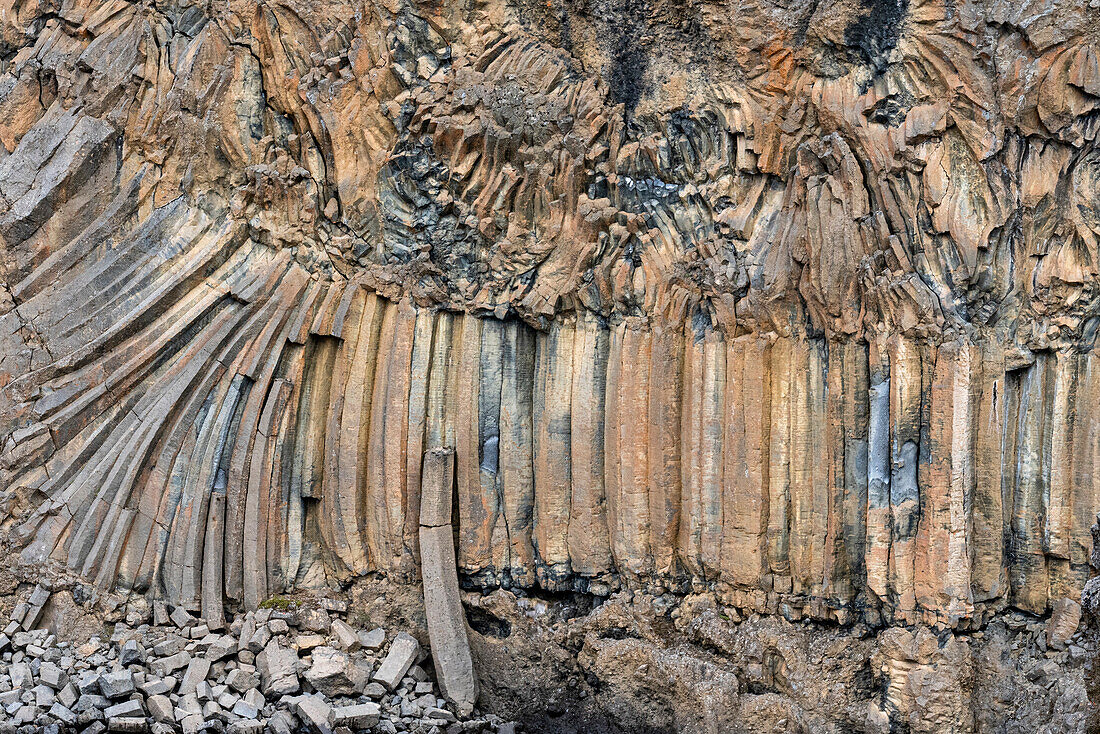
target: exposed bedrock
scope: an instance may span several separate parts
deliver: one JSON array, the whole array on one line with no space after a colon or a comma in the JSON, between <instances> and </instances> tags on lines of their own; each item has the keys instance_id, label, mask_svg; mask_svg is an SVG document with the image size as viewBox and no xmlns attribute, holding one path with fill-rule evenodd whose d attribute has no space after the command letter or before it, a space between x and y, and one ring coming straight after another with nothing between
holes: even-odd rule
<instances>
[{"instance_id":1,"label":"exposed bedrock","mask_svg":"<svg viewBox=\"0 0 1100 734\"><path fill-rule=\"evenodd\" d=\"M681 3L255 1L216 3L44 0L10 5L0 17L0 521L28 563L53 559L105 589L163 599L212 620L280 593L341 584L377 571L401 581L418 578L422 457L437 448L455 451L452 524L463 585L609 594L618 589L712 591L732 609L873 626L920 623L977 629L1008 607L1039 615L1079 595L1089 576L1090 528L1100 507L1100 360L1097 355L1100 73L1095 12L1074 2Z\"/></svg>"}]
</instances>

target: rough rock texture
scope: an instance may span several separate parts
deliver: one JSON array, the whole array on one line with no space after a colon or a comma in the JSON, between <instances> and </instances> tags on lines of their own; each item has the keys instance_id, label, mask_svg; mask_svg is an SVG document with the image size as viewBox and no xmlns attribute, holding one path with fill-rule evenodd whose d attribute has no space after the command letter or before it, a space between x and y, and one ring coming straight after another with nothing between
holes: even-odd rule
<instances>
[{"instance_id":1,"label":"rough rock texture","mask_svg":"<svg viewBox=\"0 0 1100 734\"><path fill-rule=\"evenodd\" d=\"M646 734L842 734L953 733L1052 734L1096 732L1096 710L1085 690L1100 678L1089 664L1100 649L1095 630L1077 630L1064 651L1045 648L1045 626L1026 613L1004 612L978 632L891 627L875 634L861 623L845 627L808 621L790 622L777 615L740 615L707 592L683 596L620 591L603 600L586 595L525 596L498 589L491 593L467 593L465 602L480 685L480 704L504 717L520 720L527 732ZM400 598L391 592L384 609L401 608ZM368 608L369 625L386 620ZM364 589L364 599L379 592Z\"/></svg>"},{"instance_id":2,"label":"rough rock texture","mask_svg":"<svg viewBox=\"0 0 1100 734\"><path fill-rule=\"evenodd\" d=\"M376 571L400 580L417 579L421 456L432 448L454 448L457 567L467 585L608 594L617 589L712 590L732 609L835 622L979 629L1009 607L1041 616L1079 597L1089 575L1090 526L1100 503L1100 362L1097 355L1100 77L1096 9L1068 0L822 0L818 2L441 2L33 0L0 4L0 524L27 562L57 561L105 590L160 599L216 625L276 594L345 583ZM926 664L920 640L895 644L918 665Z\"/></svg>"},{"instance_id":3,"label":"rough rock texture","mask_svg":"<svg viewBox=\"0 0 1100 734\"><path fill-rule=\"evenodd\" d=\"M299 629L301 620L317 620L311 609L288 600L283 609L250 611L231 621L223 635L209 630L208 625L188 616L165 626L150 625L151 609L131 610L125 623L116 624L108 639L97 633L83 639L67 639L75 629L59 627L62 638L44 627L0 637L0 731L11 734L134 732L157 734L264 734L349 734L353 731L414 732L418 734L513 733L515 725L492 715L472 717L470 710L456 716L436 694L436 684L419 662L418 646L409 660L404 652L407 633L394 635L380 667L396 656L405 661L387 688L367 682L382 650L346 654L331 647L305 644L313 636L340 645L348 624L337 619L318 633L309 628ZM245 635L253 636L262 629L271 643L256 657ZM28 626L26 611L14 613L10 625ZM39 585L31 595L51 599L49 590ZM377 636L385 643L386 630L375 629ZM293 686L283 686L282 680L293 680ZM184 658L186 671L176 662Z\"/></svg>"},{"instance_id":4,"label":"rough rock texture","mask_svg":"<svg viewBox=\"0 0 1100 734\"><path fill-rule=\"evenodd\" d=\"M1100 80L1092 18L1073 3L884 2L721 6L522 4L441 5L242 2L212 5L61 2L18 5L3 15L0 181L0 482L5 488L3 518L29 561L55 557L102 585L152 594L216 620L225 601L250 606L281 590L332 583L375 570L416 577L420 455L434 446L457 450L459 569L476 583L607 591L628 580L719 583L738 608L772 610L780 600L821 618L977 624L1005 604L1040 614L1056 599L1077 596L1087 578L1088 528L1099 503L1100 370L1095 353L1099 159L1093 147Z\"/></svg>"},{"instance_id":5,"label":"rough rock texture","mask_svg":"<svg viewBox=\"0 0 1100 734\"><path fill-rule=\"evenodd\" d=\"M441 671L416 643L430 637L419 588L378 578L360 580L342 598L278 599L255 612L235 616L220 633L191 617L154 625L159 612L136 596L106 615L114 629L87 631L82 622L50 614L67 584L89 609L109 599L79 582L54 575L45 614L50 627L0 637L0 732L39 734L73 714L92 733L110 706L145 702L146 724L156 734L183 731L250 733L264 721L268 732L306 732L294 719L342 722L357 731L381 714L383 731L417 731L423 734L474 732L553 734L802 734L995 732L999 734L1083 734L1097 730L1097 710L1085 693L1100 681L1094 666L1100 646L1095 627L1061 628L1069 636L1058 650L1048 646L1050 627L1020 611L1000 614L981 631L934 630L921 626L874 631L859 623L845 627L766 614L744 617L709 592L684 595L617 592L605 598L580 594L530 595L500 590L463 594L481 694L477 716L451 723L432 684ZM208 661L206 681L196 681L193 693L182 694L184 671L196 660ZM352 682L353 693L333 699L321 689L341 678ZM262 630L269 644L256 655L250 643ZM14 598L26 602L35 587L23 583ZM344 627L356 631L362 647L347 643ZM395 622L403 632L387 634L382 627ZM85 695L75 705L68 686Z\"/></svg>"}]
</instances>

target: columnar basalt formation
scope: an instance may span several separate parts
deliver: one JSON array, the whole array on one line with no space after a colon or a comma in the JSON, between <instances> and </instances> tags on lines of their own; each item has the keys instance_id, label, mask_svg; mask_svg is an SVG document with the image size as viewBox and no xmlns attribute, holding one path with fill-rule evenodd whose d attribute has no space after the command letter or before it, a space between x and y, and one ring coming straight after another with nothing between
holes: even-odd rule
<instances>
[{"instance_id":1,"label":"columnar basalt formation","mask_svg":"<svg viewBox=\"0 0 1100 734\"><path fill-rule=\"evenodd\" d=\"M453 448L457 563L465 584L607 593L618 588L714 589L731 607L816 619L977 627L1008 606L1040 615L1064 597L1077 597L1089 575L1090 529L1100 505L1100 360L1094 349L1098 309L1100 63L1095 13L1072 2L938 1L711 4L530 2L443 3L234 0L226 4L40 1L0 13L0 476L2 525L30 563L53 559L104 588L158 598L213 619L291 590L338 584L378 571L403 581L418 578L422 457Z\"/></svg>"}]
</instances>

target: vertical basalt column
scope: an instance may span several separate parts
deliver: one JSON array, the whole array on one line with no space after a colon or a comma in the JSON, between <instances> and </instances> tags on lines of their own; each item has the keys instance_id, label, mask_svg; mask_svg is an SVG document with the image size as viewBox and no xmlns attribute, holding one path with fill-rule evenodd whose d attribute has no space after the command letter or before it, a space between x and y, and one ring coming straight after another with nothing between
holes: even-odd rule
<instances>
[{"instance_id":1,"label":"vertical basalt column","mask_svg":"<svg viewBox=\"0 0 1100 734\"><path fill-rule=\"evenodd\" d=\"M271 480L273 502L269 527L269 582L272 591L281 591L292 587L296 578L301 550L301 528L300 498L292 496L291 481L295 458L295 436L297 429L298 403L301 397L302 377L304 370L304 346L297 344L289 344L285 349L286 359L285 379L288 386L286 408L277 418L276 443Z\"/></svg>"},{"instance_id":2,"label":"vertical basalt column","mask_svg":"<svg viewBox=\"0 0 1100 734\"><path fill-rule=\"evenodd\" d=\"M569 558L573 570L582 576L595 577L611 571L610 541L606 517L606 501L604 489L604 415L608 345L608 330L594 315L584 312L578 318L575 333L571 410L571 470L572 486L568 538Z\"/></svg>"},{"instance_id":3,"label":"vertical basalt column","mask_svg":"<svg viewBox=\"0 0 1100 734\"><path fill-rule=\"evenodd\" d=\"M824 577L824 550L829 514L828 479L828 458L826 453L825 430L826 397L823 355L817 343L797 338L791 342L792 351L790 441L790 551L792 592L819 596Z\"/></svg>"},{"instance_id":4,"label":"vertical basalt column","mask_svg":"<svg viewBox=\"0 0 1100 734\"><path fill-rule=\"evenodd\" d=\"M842 364L842 383L838 399L843 403L842 414L844 429L844 462L843 533L845 550L848 560L850 594L862 589L866 573L865 564L866 534L866 509L868 505L869 443L869 351L865 342L844 342ZM842 585L838 583L836 588L839 595Z\"/></svg>"},{"instance_id":5,"label":"vertical basalt column","mask_svg":"<svg viewBox=\"0 0 1100 734\"><path fill-rule=\"evenodd\" d=\"M676 541L678 559L687 572L697 578L701 578L700 546L702 517L701 499L702 461L699 439L702 417L704 355L701 334L698 339L689 325L685 335L682 421L680 442L682 450L681 465L681 499L679 532Z\"/></svg>"},{"instance_id":6,"label":"vertical basalt column","mask_svg":"<svg viewBox=\"0 0 1100 734\"><path fill-rule=\"evenodd\" d=\"M466 573L485 574L497 580L499 569L493 564L495 548L508 545L506 531L497 521L501 514L500 429L501 395L503 375L502 350L504 331L503 323L496 319L484 319L481 326L481 343L477 425L478 435L480 492L467 498L460 495L460 517L472 525L471 531L476 534L473 545L467 554L463 569Z\"/></svg>"},{"instance_id":7,"label":"vertical basalt column","mask_svg":"<svg viewBox=\"0 0 1100 734\"><path fill-rule=\"evenodd\" d=\"M230 453L226 494L224 554L224 588L226 599L240 603L246 595L244 586L249 586L250 598L255 598L256 579L245 580L246 574L258 575L256 560L258 549L264 561L263 583L266 587L266 547L257 545L262 529L259 518L262 491L265 501L268 488L262 479L265 469L270 477L270 444L268 437L271 433L270 422L262 432L261 425L268 410L274 383L298 297L308 281L301 268L293 268L278 288L279 300L271 305L271 311L265 315L266 325L260 336L251 342L244 357L242 373L251 382L236 431L235 443L229 448Z\"/></svg>"},{"instance_id":8,"label":"vertical basalt column","mask_svg":"<svg viewBox=\"0 0 1100 734\"><path fill-rule=\"evenodd\" d=\"M536 336L536 359L533 401L534 445L534 547L538 561L539 583L551 590L562 588L570 575L569 532L571 505L572 388L574 363L575 323L570 317L554 321L549 330Z\"/></svg>"},{"instance_id":9,"label":"vertical basalt column","mask_svg":"<svg viewBox=\"0 0 1100 734\"><path fill-rule=\"evenodd\" d=\"M984 602L1003 596L1008 590L1004 555L1005 535L1005 505L1003 491L1004 434L1008 403L1003 348L993 340L981 344L981 366L975 377L980 383L976 393L974 467L974 490L972 506L972 555L971 584L975 602Z\"/></svg>"},{"instance_id":10,"label":"vertical basalt column","mask_svg":"<svg viewBox=\"0 0 1100 734\"><path fill-rule=\"evenodd\" d=\"M211 393L205 419L202 423L188 469L188 477L185 483L186 499L181 505L182 512L176 512L169 548L170 573L166 580L166 589L169 595L168 600L193 611L199 611L201 603L201 587L202 559L210 498L218 453L218 440L233 411L234 401L228 398L233 389L232 380L222 380L217 388Z\"/></svg>"},{"instance_id":11,"label":"vertical basalt column","mask_svg":"<svg viewBox=\"0 0 1100 734\"><path fill-rule=\"evenodd\" d=\"M659 322L653 328L649 369L651 378L648 411L650 427L648 452L650 464L649 485L650 546L652 550L655 570L659 574L670 576L675 572L676 544L679 529L682 486L681 462L682 400L682 388L684 377L684 339L682 330Z\"/></svg>"},{"instance_id":12,"label":"vertical basalt column","mask_svg":"<svg viewBox=\"0 0 1100 734\"><path fill-rule=\"evenodd\" d=\"M970 517L974 477L974 454L973 419L975 375L980 375L980 362L975 356L975 348L963 339L941 344L938 349L930 392L929 463L920 465L921 513L915 543L915 595L920 607L934 614L946 614L954 621L973 612L970 567Z\"/></svg>"},{"instance_id":13,"label":"vertical basalt column","mask_svg":"<svg viewBox=\"0 0 1100 734\"><path fill-rule=\"evenodd\" d=\"M1013 604L1023 610L1038 614L1046 608L1049 590L1046 557L1042 546L1045 508L1049 479L1050 418L1049 413L1050 398L1048 386L1052 381L1047 374L1053 371L1053 358L1040 354L1019 380L1016 435L1016 454L1011 526L1011 561L1009 571Z\"/></svg>"},{"instance_id":14,"label":"vertical basalt column","mask_svg":"<svg viewBox=\"0 0 1100 734\"><path fill-rule=\"evenodd\" d=\"M829 342L826 396L825 441L827 446L828 484L828 522L825 534L825 572L823 595L835 605L848 605L863 584L866 535L868 444L867 436L869 383L867 349L863 342L845 341Z\"/></svg>"},{"instance_id":15,"label":"vertical basalt column","mask_svg":"<svg viewBox=\"0 0 1100 734\"><path fill-rule=\"evenodd\" d=\"M681 442L683 453L681 522L678 542L681 558L687 570L696 577L712 579L718 575L721 544L723 420L725 393L725 348L720 333L708 326L697 330L691 327L686 334L684 372L684 402Z\"/></svg>"},{"instance_id":16,"label":"vertical basalt column","mask_svg":"<svg viewBox=\"0 0 1100 734\"><path fill-rule=\"evenodd\" d=\"M617 568L626 571L622 550L623 544L621 513L621 505L623 488L621 475L622 463L620 452L620 435L622 422L621 401L623 390L623 343L625 324L612 324L609 330L608 365L606 370L604 445L604 484L606 499L606 509L613 560Z\"/></svg>"},{"instance_id":17,"label":"vertical basalt column","mask_svg":"<svg viewBox=\"0 0 1100 734\"><path fill-rule=\"evenodd\" d=\"M771 400L768 471L769 486L768 543L769 565L777 591L791 591L791 574L789 533L790 513L790 469L791 379L804 379L804 375L794 375L792 368L792 347L790 338L779 338L771 348L770 390Z\"/></svg>"},{"instance_id":18,"label":"vertical basalt column","mask_svg":"<svg viewBox=\"0 0 1100 734\"><path fill-rule=\"evenodd\" d=\"M375 406L375 410L382 409L385 413L383 421L384 495L386 521L383 527L388 555L384 556L384 567L404 579L412 578L416 570L412 556L406 548L407 514L409 506L408 461L409 435L413 428L409 423L412 379L412 364L417 323L417 310L409 299L403 299L397 306L394 340L387 367L385 401L381 406ZM417 400L422 401L425 395L419 394Z\"/></svg>"},{"instance_id":19,"label":"vertical basalt column","mask_svg":"<svg viewBox=\"0 0 1100 734\"><path fill-rule=\"evenodd\" d=\"M494 567L508 573L513 583L526 586L535 583L534 551L532 543L534 492L533 424L532 409L534 389L534 335L530 328L518 321L505 322L502 344L502 375L499 432L500 468L498 510L494 532Z\"/></svg>"},{"instance_id":20,"label":"vertical basalt column","mask_svg":"<svg viewBox=\"0 0 1100 734\"><path fill-rule=\"evenodd\" d=\"M462 343L462 317L448 312L440 312L435 321L427 400L425 438L425 446L427 450L455 447L455 418L458 396L461 390L458 380L458 369Z\"/></svg>"},{"instance_id":21,"label":"vertical basalt column","mask_svg":"<svg viewBox=\"0 0 1100 734\"><path fill-rule=\"evenodd\" d=\"M330 407L334 392L333 386L343 379L343 370L337 366L343 358L342 343L328 335L309 335L302 357L304 363L301 386L297 403L294 439L289 448L289 471L284 479L288 481L288 521L286 532L290 538L287 583L292 585L306 580L312 574L322 573L333 564L326 556L329 545L325 543L319 525L328 526L318 518L318 510L324 508L326 459L329 440L328 435L332 414ZM315 325L323 312L319 312Z\"/></svg>"},{"instance_id":22,"label":"vertical basalt column","mask_svg":"<svg viewBox=\"0 0 1100 734\"><path fill-rule=\"evenodd\" d=\"M890 573L890 556L893 534L893 515L890 496L891 468L891 368L889 351L885 340L876 336L869 342L868 451L868 466L865 567L867 588L882 603L888 602Z\"/></svg>"},{"instance_id":23,"label":"vertical basalt column","mask_svg":"<svg viewBox=\"0 0 1100 734\"><path fill-rule=\"evenodd\" d=\"M113 528L109 535L104 550L105 560L94 575L94 584L101 589L108 590L112 588L116 576L117 560L122 551L136 515L135 510L123 508L119 510Z\"/></svg>"},{"instance_id":24,"label":"vertical basalt column","mask_svg":"<svg viewBox=\"0 0 1100 734\"><path fill-rule=\"evenodd\" d=\"M711 329L705 334L703 342L703 369L701 411L698 435L701 470L699 491L701 517L700 538L700 559L704 579L715 580L719 577L723 529L724 435L726 368L726 353L725 342L720 331Z\"/></svg>"},{"instance_id":25,"label":"vertical basalt column","mask_svg":"<svg viewBox=\"0 0 1100 734\"><path fill-rule=\"evenodd\" d=\"M426 308L416 308L413 343L410 365L408 416L408 431L406 447L406 488L402 541L404 557L410 561L419 558L419 547L420 473L426 438L430 394L429 389L433 359L436 312Z\"/></svg>"},{"instance_id":26,"label":"vertical basalt column","mask_svg":"<svg viewBox=\"0 0 1100 734\"><path fill-rule=\"evenodd\" d=\"M1077 386L1077 407L1073 437L1075 462L1074 467L1073 523L1069 548L1069 558L1080 587L1086 582L1090 574L1089 564L1093 546L1090 528L1100 507L1100 357L1095 350L1080 356L1081 361Z\"/></svg>"},{"instance_id":27,"label":"vertical basalt column","mask_svg":"<svg viewBox=\"0 0 1100 734\"><path fill-rule=\"evenodd\" d=\"M211 629L215 630L223 628L225 624L223 598L224 540L225 536L225 495L219 491L211 495L202 560L201 616Z\"/></svg>"},{"instance_id":28,"label":"vertical basalt column","mask_svg":"<svg viewBox=\"0 0 1100 734\"><path fill-rule=\"evenodd\" d=\"M889 489L893 531L892 536L889 589L895 598L895 612L901 620L914 620L916 611L915 586L915 542L920 514L919 474L918 469L922 428L924 384L922 345L907 337L893 337L888 344L890 359L890 429L891 472Z\"/></svg>"},{"instance_id":29,"label":"vertical basalt column","mask_svg":"<svg viewBox=\"0 0 1100 734\"><path fill-rule=\"evenodd\" d=\"M1070 562L1070 546L1073 524L1073 496L1076 490L1074 468L1078 459L1074 451L1074 434L1077 428L1080 356L1075 352L1058 352L1055 356L1050 428L1051 435L1049 483L1046 494L1043 534L1043 544L1047 557L1050 599L1076 595L1073 588L1080 588L1074 577Z\"/></svg>"},{"instance_id":30,"label":"vertical basalt column","mask_svg":"<svg viewBox=\"0 0 1100 734\"><path fill-rule=\"evenodd\" d=\"M325 441L328 426L330 391L335 369L337 348L332 340L310 338L305 354L305 371L298 411L294 472L291 478L294 490L302 500L321 498L324 478Z\"/></svg>"},{"instance_id":31,"label":"vertical basalt column","mask_svg":"<svg viewBox=\"0 0 1100 734\"><path fill-rule=\"evenodd\" d=\"M456 417L456 467L459 525L458 566L465 573L475 573L485 568L490 559L490 552L486 513L482 496L482 451L481 402L482 380L482 336L483 320L468 314L462 317L461 350L458 359L458 385Z\"/></svg>"},{"instance_id":32,"label":"vertical basalt column","mask_svg":"<svg viewBox=\"0 0 1100 734\"><path fill-rule=\"evenodd\" d=\"M726 582L739 587L759 588L767 571L768 485L767 455L770 407L769 342L755 335L746 335L727 341L724 473L722 577Z\"/></svg>"},{"instance_id":33,"label":"vertical basalt column","mask_svg":"<svg viewBox=\"0 0 1100 734\"><path fill-rule=\"evenodd\" d=\"M451 517L454 453L451 449L432 449L423 456L423 470L415 474L423 483L417 495L421 502L417 512L423 594L432 655L442 695L456 706L460 715L469 715L477 699L477 683L469 643L466 622L460 598Z\"/></svg>"},{"instance_id":34,"label":"vertical basalt column","mask_svg":"<svg viewBox=\"0 0 1100 734\"><path fill-rule=\"evenodd\" d=\"M387 483L395 483L390 476L396 469L392 461L387 461L393 450L387 450L387 444L395 439L399 441L406 435L404 423L407 415L405 410L390 414L389 406L394 400L392 384L395 362L401 360L394 356L398 339L398 307L390 302L385 302L382 315L371 401L364 502L366 518L364 525L366 541L375 570L387 570L394 555L389 533ZM401 430L399 434L391 425L399 420Z\"/></svg>"},{"instance_id":35,"label":"vertical basalt column","mask_svg":"<svg viewBox=\"0 0 1100 734\"><path fill-rule=\"evenodd\" d=\"M640 320L627 319L611 329L606 393L607 399L605 437L605 485L608 502L608 522L611 530L613 555L618 570L638 576L652 572L652 557L650 549L650 509L649 502L650 480L649 449L651 428L648 414L650 395L652 333Z\"/></svg>"},{"instance_id":36,"label":"vertical basalt column","mask_svg":"<svg viewBox=\"0 0 1100 734\"><path fill-rule=\"evenodd\" d=\"M293 588L297 580L302 559L304 518L302 497L300 489L300 469L299 434L309 429L302 421L303 403L309 400L308 374L314 345L310 345L309 330L317 306L323 299L325 287L313 281L308 288L300 306L290 325L281 372L289 387L286 409L279 418L277 432L277 452L271 480L275 494L275 500L270 550L272 555L272 563L269 568L269 578L274 589L284 590Z\"/></svg>"},{"instance_id":37,"label":"vertical basalt column","mask_svg":"<svg viewBox=\"0 0 1100 734\"><path fill-rule=\"evenodd\" d=\"M349 552L355 540L354 515L345 517L341 508L348 503L341 493L356 487L355 465L349 466L346 453L358 445L357 426L345 424L345 411L350 419L356 414L362 402L360 396L355 395L354 385L359 373L354 360L358 351L359 332L363 315L364 299L358 287L351 287L344 292L351 295L349 310L341 321L341 341L336 350L329 379L330 384L326 415L316 417L316 421L325 420L324 451L321 459L323 483L317 494L320 504L321 517L318 526L325 548L326 568L341 578L348 578L350 571L356 564L356 558ZM350 534L344 519L351 521ZM347 327L345 334L343 327L348 320Z\"/></svg>"},{"instance_id":38,"label":"vertical basalt column","mask_svg":"<svg viewBox=\"0 0 1100 734\"><path fill-rule=\"evenodd\" d=\"M242 599L246 608L254 608L270 596L270 569L275 566L274 552L279 545L271 539L282 530L276 526L277 518L272 508L277 507L278 484L271 479L276 465L278 433L278 418L284 411L290 390L285 380L276 377L272 382L257 430L256 447L253 452L250 469L243 552Z\"/></svg>"},{"instance_id":39,"label":"vertical basalt column","mask_svg":"<svg viewBox=\"0 0 1100 734\"><path fill-rule=\"evenodd\" d=\"M377 358L386 303L372 293L366 295L358 313L358 322L347 325L347 350L353 355L349 364L340 427L339 448L335 455L330 455L329 460L337 464L337 483L327 488L328 516L334 524L333 537L334 551L352 574L361 574L370 568L369 545L364 526L367 510L364 505L368 472L366 462L374 395L374 382L378 364Z\"/></svg>"}]
</instances>

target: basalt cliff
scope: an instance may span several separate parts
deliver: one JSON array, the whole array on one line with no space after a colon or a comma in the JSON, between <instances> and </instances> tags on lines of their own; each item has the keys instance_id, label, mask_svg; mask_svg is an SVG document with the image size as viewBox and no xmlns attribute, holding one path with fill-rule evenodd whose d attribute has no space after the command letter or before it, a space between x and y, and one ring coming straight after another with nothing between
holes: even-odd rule
<instances>
[{"instance_id":1,"label":"basalt cliff","mask_svg":"<svg viewBox=\"0 0 1100 734\"><path fill-rule=\"evenodd\" d=\"M450 525L484 700L563 732L578 709L592 728L646 731L1085 731L1089 615L1071 645L1100 509L1100 90L1100 4L1095 0L366 0L4 0L0 6L0 524L13 567L52 569L126 604L165 603L215 623L284 595L419 584L425 455L453 449ZM527 656L535 607L544 611L568 703L524 709L523 678L507 679L508 655ZM837 688L811 697L815 674Z\"/></svg>"}]
</instances>

